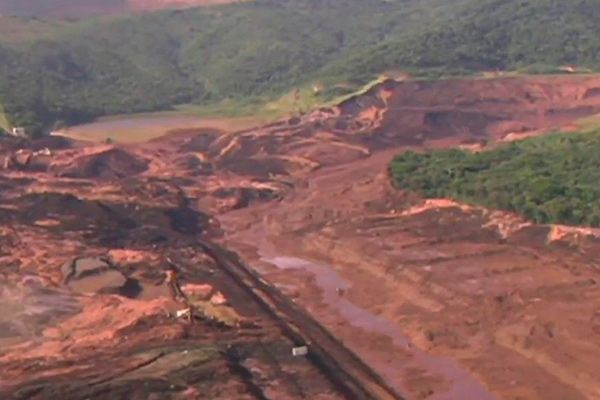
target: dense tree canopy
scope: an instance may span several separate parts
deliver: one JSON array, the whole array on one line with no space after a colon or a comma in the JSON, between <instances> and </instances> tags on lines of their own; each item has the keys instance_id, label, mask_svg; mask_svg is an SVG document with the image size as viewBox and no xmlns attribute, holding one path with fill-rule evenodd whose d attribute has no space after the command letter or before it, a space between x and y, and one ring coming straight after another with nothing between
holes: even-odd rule
<instances>
[{"instance_id":1,"label":"dense tree canopy","mask_svg":"<svg viewBox=\"0 0 600 400\"><path fill-rule=\"evenodd\" d=\"M390 169L395 185L401 189L415 191L428 198L448 198L492 208L517 212L539 223L559 223L600 227L600 129L596 131L576 134L554 134L504 145L492 150L476 153L456 149L421 153L407 152L396 157L391 164Z\"/></svg>"}]
</instances>

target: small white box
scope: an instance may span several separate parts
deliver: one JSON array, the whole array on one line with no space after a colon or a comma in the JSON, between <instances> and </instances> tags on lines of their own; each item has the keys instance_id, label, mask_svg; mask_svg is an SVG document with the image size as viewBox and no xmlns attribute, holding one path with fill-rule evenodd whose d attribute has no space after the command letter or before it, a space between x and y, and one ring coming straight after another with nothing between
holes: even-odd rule
<instances>
[{"instance_id":1,"label":"small white box","mask_svg":"<svg viewBox=\"0 0 600 400\"><path fill-rule=\"evenodd\" d=\"M292 350L293 357L294 356L304 356L308 354L308 347L306 346L301 346L299 347L294 347Z\"/></svg>"}]
</instances>

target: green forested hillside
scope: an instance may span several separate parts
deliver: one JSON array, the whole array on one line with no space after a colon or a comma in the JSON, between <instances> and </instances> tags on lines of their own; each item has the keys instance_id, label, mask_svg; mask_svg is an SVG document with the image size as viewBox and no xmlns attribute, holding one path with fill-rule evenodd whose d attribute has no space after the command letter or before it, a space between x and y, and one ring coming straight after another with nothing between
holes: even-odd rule
<instances>
[{"instance_id":1,"label":"green forested hillside","mask_svg":"<svg viewBox=\"0 0 600 400\"><path fill-rule=\"evenodd\" d=\"M559 223L600 227L600 129L583 133L557 134L515 142L489 151L473 153L456 149L421 153L407 152L396 157L391 164L390 169L395 184L398 188L415 191L429 198L451 198L468 203L517 212L539 223Z\"/></svg>"},{"instance_id":2,"label":"green forested hillside","mask_svg":"<svg viewBox=\"0 0 600 400\"><path fill-rule=\"evenodd\" d=\"M436 69L443 71L517 70L528 69L535 71L552 71L556 66L571 64L597 69L600 64L600 37L597 33L600 20L600 0L478 0L468 2L456 8L454 13L437 19L433 22L409 32L403 32L371 48L366 48L350 56L350 61L342 60L336 69L352 75L357 69L364 73L373 73L387 68Z\"/></svg>"},{"instance_id":3,"label":"green forested hillside","mask_svg":"<svg viewBox=\"0 0 600 400\"><path fill-rule=\"evenodd\" d=\"M40 129L61 120L71 123L102 115L164 109L179 103L209 104L223 100L276 96L293 88L317 80L329 83L349 82L361 83L388 69L444 73L465 73L487 69L515 69L538 64L548 65L575 64L596 69L600 63L600 38L596 34L600 21L600 0L292 0L257 0L252 2L215 7L96 19L54 26L43 25L43 33L28 35L21 29L18 40L2 29L4 18L0 18L0 100L13 124Z\"/></svg>"},{"instance_id":4,"label":"green forested hillside","mask_svg":"<svg viewBox=\"0 0 600 400\"><path fill-rule=\"evenodd\" d=\"M6 15L23 16L53 17L68 18L89 15L100 12L105 14L112 13L119 11L123 12L127 10L127 0L0 0L0 14Z\"/></svg>"}]
</instances>

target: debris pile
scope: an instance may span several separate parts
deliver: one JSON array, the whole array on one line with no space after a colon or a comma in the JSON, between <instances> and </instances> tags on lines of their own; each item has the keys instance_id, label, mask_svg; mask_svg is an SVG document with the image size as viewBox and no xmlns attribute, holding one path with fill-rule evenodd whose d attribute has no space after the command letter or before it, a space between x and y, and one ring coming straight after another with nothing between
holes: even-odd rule
<instances>
[{"instance_id":1,"label":"debris pile","mask_svg":"<svg viewBox=\"0 0 600 400\"><path fill-rule=\"evenodd\" d=\"M186 318L192 323L197 319L211 321L226 327L239 327L244 322L244 318L236 312L236 310L229 305L226 296L220 291L208 284L187 284L180 287L177 270L172 267L165 272L166 277L165 281L169 288L172 299L186 306L175 313L176 318Z\"/></svg>"},{"instance_id":2,"label":"debris pile","mask_svg":"<svg viewBox=\"0 0 600 400\"><path fill-rule=\"evenodd\" d=\"M46 171L49 166L53 158L53 152L47 147L37 151L26 149L20 149L5 156L2 165L3 169L8 170Z\"/></svg>"},{"instance_id":3,"label":"debris pile","mask_svg":"<svg viewBox=\"0 0 600 400\"><path fill-rule=\"evenodd\" d=\"M134 176L147 171L149 165L149 161L123 149L115 148L109 148L108 150L97 153L82 156L74 160L68 165L57 171L58 175L62 177L90 179L96 178L109 179L128 177Z\"/></svg>"}]
</instances>

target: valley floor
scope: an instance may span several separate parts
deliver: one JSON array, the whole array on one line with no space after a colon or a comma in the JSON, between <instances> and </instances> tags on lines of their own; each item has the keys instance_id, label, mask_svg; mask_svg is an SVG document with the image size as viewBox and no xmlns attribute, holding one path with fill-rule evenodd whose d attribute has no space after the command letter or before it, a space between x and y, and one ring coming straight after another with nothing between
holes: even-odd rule
<instances>
[{"instance_id":1,"label":"valley floor","mask_svg":"<svg viewBox=\"0 0 600 400\"><path fill-rule=\"evenodd\" d=\"M314 177L309 186L272 209L242 210L223 219L229 233L227 243L251 260L269 281L276 282L287 294L305 307L408 398L456 399L460 398L539 399L592 399L599 396L595 370L600 351L594 338L598 335L600 232L534 226L510 214L467 207L450 201L418 201L398 198L381 171L389 157L382 156L380 161L371 160Z\"/></svg>"},{"instance_id":2,"label":"valley floor","mask_svg":"<svg viewBox=\"0 0 600 400\"><path fill-rule=\"evenodd\" d=\"M600 77L538 77L430 82L382 82L361 95L302 116L241 131L190 128L141 144L91 144L53 136L26 143L5 137L0 143L0 312L0 397L22 399L79 398L252 399L324 399L355 398L342 388L358 384L394 399L393 390L408 399L594 399L599 397L600 335L600 232L592 229L537 225L512 214L464 205L445 199L425 199L391 186L387 166L394 155L403 150L459 146L479 149L493 143L577 126L578 119L600 113ZM183 292L195 299L195 323L176 317L184 305L170 296L167 270L175 264ZM216 243L236 254L259 276L243 276L228 271L227 263L207 250ZM345 378L335 380L310 352L327 341ZM293 357L292 347L308 344L309 357ZM303 330L310 326L324 338L312 344ZM269 287L270 296L257 297L251 287ZM289 323L306 320L290 331Z\"/></svg>"}]
</instances>

